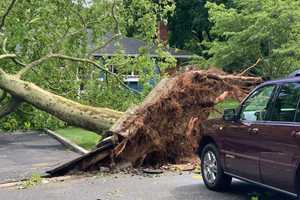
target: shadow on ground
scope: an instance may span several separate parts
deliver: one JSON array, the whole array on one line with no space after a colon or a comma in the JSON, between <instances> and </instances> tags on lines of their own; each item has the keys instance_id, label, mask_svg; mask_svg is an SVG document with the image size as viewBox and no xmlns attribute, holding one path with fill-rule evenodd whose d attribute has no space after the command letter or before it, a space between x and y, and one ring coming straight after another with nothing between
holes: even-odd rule
<instances>
[{"instance_id":1,"label":"shadow on ground","mask_svg":"<svg viewBox=\"0 0 300 200\"><path fill-rule=\"evenodd\" d=\"M266 189L255 185L240 181L235 181L227 192L221 193L211 191L207 190L204 184L200 184L196 185L195 184L182 186L178 187L172 191L174 199L178 200L180 199L197 200L195 199L212 200L253 200L251 199L260 200L295 200L295 198L284 194Z\"/></svg>"}]
</instances>

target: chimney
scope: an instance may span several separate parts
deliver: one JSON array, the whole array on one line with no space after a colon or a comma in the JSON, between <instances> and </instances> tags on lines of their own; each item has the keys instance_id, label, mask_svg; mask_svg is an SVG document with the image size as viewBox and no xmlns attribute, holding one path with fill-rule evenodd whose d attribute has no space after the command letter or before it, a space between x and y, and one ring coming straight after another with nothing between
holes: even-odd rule
<instances>
[{"instance_id":1,"label":"chimney","mask_svg":"<svg viewBox=\"0 0 300 200\"><path fill-rule=\"evenodd\" d=\"M158 39L162 42L166 44L168 41L168 28L166 24L163 21L159 21L158 24Z\"/></svg>"}]
</instances>

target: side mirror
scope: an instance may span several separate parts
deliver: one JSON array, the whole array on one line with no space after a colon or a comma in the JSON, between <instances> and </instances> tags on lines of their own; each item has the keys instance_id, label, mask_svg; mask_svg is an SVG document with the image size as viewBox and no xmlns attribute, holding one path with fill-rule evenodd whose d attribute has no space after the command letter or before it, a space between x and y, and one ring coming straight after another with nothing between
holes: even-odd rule
<instances>
[{"instance_id":1,"label":"side mirror","mask_svg":"<svg viewBox=\"0 0 300 200\"><path fill-rule=\"evenodd\" d=\"M236 119L236 110L234 109L226 109L225 108L223 117L224 121L235 121Z\"/></svg>"}]
</instances>

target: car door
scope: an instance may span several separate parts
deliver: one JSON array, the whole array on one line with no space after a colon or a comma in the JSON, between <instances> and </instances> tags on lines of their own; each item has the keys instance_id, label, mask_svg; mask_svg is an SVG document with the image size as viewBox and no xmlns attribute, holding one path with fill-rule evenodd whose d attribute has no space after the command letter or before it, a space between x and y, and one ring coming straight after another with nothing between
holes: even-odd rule
<instances>
[{"instance_id":1,"label":"car door","mask_svg":"<svg viewBox=\"0 0 300 200\"><path fill-rule=\"evenodd\" d=\"M300 150L299 145L299 139L300 127L298 121L300 121L300 117L294 117L299 111L300 83L285 83L280 86L278 94L274 103L273 104L273 108L268 123L261 124L257 127L260 132L260 143L261 147L260 158L260 166L262 179L263 183L277 188L291 192L295 192L295 173L298 166L298 160L297 155Z\"/></svg>"},{"instance_id":2,"label":"car door","mask_svg":"<svg viewBox=\"0 0 300 200\"><path fill-rule=\"evenodd\" d=\"M259 160L259 150L260 146L257 138L258 132L257 127L257 123L263 123L268 113L268 109L271 104L271 100L276 89L276 85L266 85L260 88L259 88L252 93L242 104L236 121L230 122L225 122L223 133L223 141L224 143L222 152L224 156L224 163L225 171L234 175L249 179L253 181L260 181Z\"/></svg>"}]
</instances>

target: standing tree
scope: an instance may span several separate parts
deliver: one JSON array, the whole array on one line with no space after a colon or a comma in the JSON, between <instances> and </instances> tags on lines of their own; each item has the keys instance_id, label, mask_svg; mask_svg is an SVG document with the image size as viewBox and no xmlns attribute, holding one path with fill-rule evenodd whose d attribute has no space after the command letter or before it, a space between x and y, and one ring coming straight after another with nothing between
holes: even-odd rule
<instances>
[{"instance_id":1,"label":"standing tree","mask_svg":"<svg viewBox=\"0 0 300 200\"><path fill-rule=\"evenodd\" d=\"M207 41L203 43L209 48L209 53L211 57L208 62L213 65L221 67L228 71L240 71L257 62L258 65L252 72L266 76L276 78L288 73L298 68L299 64L299 47L300 35L299 31L300 21L300 2L291 0L267 0L263 1L257 0L245 1L240 0L234 1L233 8L227 8L223 4L219 5L212 3L208 3L207 6L209 9L209 19L214 25L211 33L221 39L213 41Z\"/></svg>"},{"instance_id":2,"label":"standing tree","mask_svg":"<svg viewBox=\"0 0 300 200\"><path fill-rule=\"evenodd\" d=\"M208 2L214 2L219 4L222 3L229 7L232 3L232 0L209 0L211 1L203 0L202 1L196 0L188 0L190 1L182 0L176 0L176 8L173 15L169 17L170 39L170 45L179 48L183 49L187 49L199 55L207 56L205 53L206 48L201 44L204 40L213 41L215 38L210 32L212 24L209 20L208 15L208 9L205 4Z\"/></svg>"}]
</instances>

